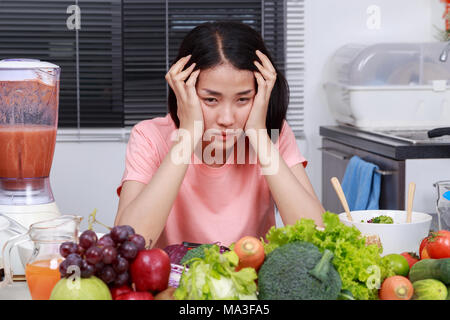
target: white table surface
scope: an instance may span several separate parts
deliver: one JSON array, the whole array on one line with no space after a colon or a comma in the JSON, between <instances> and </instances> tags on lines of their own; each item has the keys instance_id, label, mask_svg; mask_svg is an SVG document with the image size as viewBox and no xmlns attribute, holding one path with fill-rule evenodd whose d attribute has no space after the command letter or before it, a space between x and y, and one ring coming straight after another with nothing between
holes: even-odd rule
<instances>
[{"instance_id":1,"label":"white table surface","mask_svg":"<svg viewBox=\"0 0 450 320\"><path fill-rule=\"evenodd\" d=\"M31 296L29 292L28 286L26 281L21 281L19 282L15 282L11 285L10 285L0 288L0 300L31 300Z\"/></svg>"}]
</instances>

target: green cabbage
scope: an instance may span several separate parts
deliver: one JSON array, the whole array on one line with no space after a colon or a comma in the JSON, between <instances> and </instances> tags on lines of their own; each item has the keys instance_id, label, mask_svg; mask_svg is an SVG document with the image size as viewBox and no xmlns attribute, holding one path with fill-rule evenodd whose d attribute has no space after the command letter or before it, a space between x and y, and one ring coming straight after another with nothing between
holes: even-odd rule
<instances>
[{"instance_id":1,"label":"green cabbage","mask_svg":"<svg viewBox=\"0 0 450 320\"><path fill-rule=\"evenodd\" d=\"M342 289L350 291L355 298L361 300L374 299L378 299L378 292L377 288L385 278L394 274L390 266L384 261L381 258L382 249L375 244L369 245L365 245L365 239L357 228L344 225L339 219L338 215L327 211L323 216L323 221L325 226L325 230L318 230L312 219L301 219L297 221L295 225L287 225L281 228L272 227L266 235L267 243L264 243L265 251L266 255L278 247L284 244L296 241L304 241L309 242L317 246L322 253L326 248L334 254L333 264L340 275L342 282Z\"/></svg>"},{"instance_id":2,"label":"green cabbage","mask_svg":"<svg viewBox=\"0 0 450 320\"><path fill-rule=\"evenodd\" d=\"M204 258L193 258L188 261L189 268L184 270L180 279L180 283L173 296L178 300L220 300L224 299L231 300L256 300L256 285L255 281L257 277L256 271L252 268L244 268L236 273L235 269L240 259L234 251L230 251L220 254L220 247L214 244L212 247L204 249L205 254Z\"/></svg>"}]
</instances>

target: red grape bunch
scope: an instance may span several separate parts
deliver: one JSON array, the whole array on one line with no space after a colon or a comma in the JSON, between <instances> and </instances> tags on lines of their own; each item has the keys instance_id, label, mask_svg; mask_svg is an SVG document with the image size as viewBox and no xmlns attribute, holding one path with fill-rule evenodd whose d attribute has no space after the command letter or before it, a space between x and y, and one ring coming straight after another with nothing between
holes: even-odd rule
<instances>
[{"instance_id":1,"label":"red grape bunch","mask_svg":"<svg viewBox=\"0 0 450 320\"><path fill-rule=\"evenodd\" d=\"M129 272L129 267L131 263L135 258L140 250L145 250L145 239L140 235L135 233L134 229L131 226L125 225L113 227L108 234L103 235L99 240L94 230L86 230L80 235L78 243L70 242L65 242L60 245L60 254L65 258L60 264L59 269L62 277L68 277L74 273L68 271L70 266L74 265L79 268L81 278L88 278L94 275L98 277L111 287L126 285L131 284L131 278Z\"/></svg>"}]
</instances>

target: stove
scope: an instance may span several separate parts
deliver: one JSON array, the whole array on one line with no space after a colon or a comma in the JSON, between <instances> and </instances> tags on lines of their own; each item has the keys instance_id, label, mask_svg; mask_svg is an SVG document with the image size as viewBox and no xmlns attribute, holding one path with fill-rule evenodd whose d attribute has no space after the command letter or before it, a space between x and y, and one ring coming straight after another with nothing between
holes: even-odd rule
<instances>
[{"instance_id":1,"label":"stove","mask_svg":"<svg viewBox=\"0 0 450 320\"><path fill-rule=\"evenodd\" d=\"M392 139L417 145L424 144L450 144L450 127L446 128L441 128L430 130L382 130L370 129L370 130L351 127L358 131L385 137ZM429 137L429 132L430 134L431 137Z\"/></svg>"}]
</instances>

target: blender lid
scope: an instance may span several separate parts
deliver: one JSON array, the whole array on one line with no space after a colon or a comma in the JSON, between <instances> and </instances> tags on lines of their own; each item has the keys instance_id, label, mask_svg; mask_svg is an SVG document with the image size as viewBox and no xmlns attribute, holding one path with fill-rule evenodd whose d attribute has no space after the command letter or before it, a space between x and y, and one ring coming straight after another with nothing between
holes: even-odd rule
<instances>
[{"instance_id":1,"label":"blender lid","mask_svg":"<svg viewBox=\"0 0 450 320\"><path fill-rule=\"evenodd\" d=\"M40 68L38 69L44 68L59 69L60 67L54 64L36 59L29 59L15 58L13 59L4 59L0 61L0 69L31 69Z\"/></svg>"}]
</instances>

